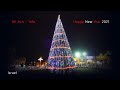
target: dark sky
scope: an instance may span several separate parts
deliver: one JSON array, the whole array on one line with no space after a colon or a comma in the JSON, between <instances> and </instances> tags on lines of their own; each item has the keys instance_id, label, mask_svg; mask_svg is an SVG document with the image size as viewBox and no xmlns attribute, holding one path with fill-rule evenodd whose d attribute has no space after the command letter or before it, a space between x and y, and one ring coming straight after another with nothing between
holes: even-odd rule
<instances>
[{"instance_id":1,"label":"dark sky","mask_svg":"<svg viewBox=\"0 0 120 90\"><path fill-rule=\"evenodd\" d=\"M57 19L57 17L60 13L63 25L71 48L74 54L75 51L87 51L88 53L88 55L94 55L95 53L97 54L103 51L108 50L112 51L112 45L113 45L112 41L113 37L112 36L115 30L113 29L115 26L117 22L116 19L119 14L115 14L114 12L106 12L98 11L100 12L86 11L63 11L65 12L59 11L61 12L53 11L44 11L46 12L40 11L42 12L37 11L25 12L20 11L18 12L2 12L1 15L0 20L1 20L0 24L4 27L1 28L4 30L5 37L4 35L4 41L7 46L8 50L10 48L15 48L17 57L19 57L23 56L33 58L37 58L42 55L43 59L47 59L49 54L49 51L52 40L53 34L54 32ZM108 24L77 24L73 23L73 20L103 20L105 19L110 20L110 23ZM23 21L31 20L35 20L36 22L35 24L31 24L27 23L23 24L12 24L11 21L13 20L25 20Z\"/></svg>"}]
</instances>

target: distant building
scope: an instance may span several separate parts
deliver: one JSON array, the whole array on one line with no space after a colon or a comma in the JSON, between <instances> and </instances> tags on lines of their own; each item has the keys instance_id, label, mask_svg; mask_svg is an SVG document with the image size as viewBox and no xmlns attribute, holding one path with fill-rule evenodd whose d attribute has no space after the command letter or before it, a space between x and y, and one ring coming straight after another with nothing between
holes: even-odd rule
<instances>
[{"instance_id":1,"label":"distant building","mask_svg":"<svg viewBox=\"0 0 120 90\"><path fill-rule=\"evenodd\" d=\"M86 56L86 59L89 60L94 60L95 58L95 56Z\"/></svg>"},{"instance_id":2,"label":"distant building","mask_svg":"<svg viewBox=\"0 0 120 90\"><path fill-rule=\"evenodd\" d=\"M87 66L91 66L95 65L95 56L86 56L86 62Z\"/></svg>"}]
</instances>

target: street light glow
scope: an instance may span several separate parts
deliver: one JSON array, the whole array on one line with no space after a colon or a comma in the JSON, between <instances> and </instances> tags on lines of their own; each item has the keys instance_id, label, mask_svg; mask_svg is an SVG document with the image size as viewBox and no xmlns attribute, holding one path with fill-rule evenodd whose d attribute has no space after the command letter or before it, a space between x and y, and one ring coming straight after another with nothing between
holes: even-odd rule
<instances>
[{"instance_id":1,"label":"street light glow","mask_svg":"<svg viewBox=\"0 0 120 90\"><path fill-rule=\"evenodd\" d=\"M80 52L76 52L75 55L78 59L81 55L81 53Z\"/></svg>"},{"instance_id":2,"label":"street light glow","mask_svg":"<svg viewBox=\"0 0 120 90\"><path fill-rule=\"evenodd\" d=\"M83 56L86 56L88 54L85 52L83 52Z\"/></svg>"}]
</instances>

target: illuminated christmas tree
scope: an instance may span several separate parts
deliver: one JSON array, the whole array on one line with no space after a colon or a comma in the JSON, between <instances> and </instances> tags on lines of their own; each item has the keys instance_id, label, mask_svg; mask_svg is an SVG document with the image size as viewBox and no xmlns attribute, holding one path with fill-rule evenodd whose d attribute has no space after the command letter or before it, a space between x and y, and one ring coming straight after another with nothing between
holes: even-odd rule
<instances>
[{"instance_id":1,"label":"illuminated christmas tree","mask_svg":"<svg viewBox=\"0 0 120 90\"><path fill-rule=\"evenodd\" d=\"M52 42L49 55L48 60L48 68L57 69L61 69L74 68L75 64L73 58L72 53L67 37L62 24L60 17L60 15L58 15L57 23L56 24L54 33Z\"/></svg>"}]
</instances>

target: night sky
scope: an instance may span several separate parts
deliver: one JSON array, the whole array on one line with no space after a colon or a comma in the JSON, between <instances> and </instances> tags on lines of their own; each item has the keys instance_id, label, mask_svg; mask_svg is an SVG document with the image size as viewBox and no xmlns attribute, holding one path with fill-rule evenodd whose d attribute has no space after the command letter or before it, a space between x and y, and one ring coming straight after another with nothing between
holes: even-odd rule
<instances>
[{"instance_id":1,"label":"night sky","mask_svg":"<svg viewBox=\"0 0 120 90\"><path fill-rule=\"evenodd\" d=\"M103 52L106 50L112 51L112 41L113 37L112 36L114 32L114 29L117 17L115 16L119 15L112 12L106 12L98 11L100 12L90 11L43 11L33 11L29 12L25 11L20 11L18 12L3 12L2 11L0 20L1 20L0 24L3 26L2 28L4 31L5 36L4 41L7 46L8 51L9 53L9 48L14 48L16 51L16 56L19 57L26 57L29 59L33 60L38 59L38 57L42 56L45 61L48 57L53 35L55 28L56 23L58 15L60 14L61 16L61 18L65 31L73 53L77 51L84 51L88 52L88 55L97 55L101 52ZM73 23L73 20L105 20L103 19L108 20L111 22L108 24L77 24ZM12 20L23 20L25 21L30 20L34 20L37 22L34 24L25 23L23 24L14 24L13 25Z\"/></svg>"}]
</instances>

